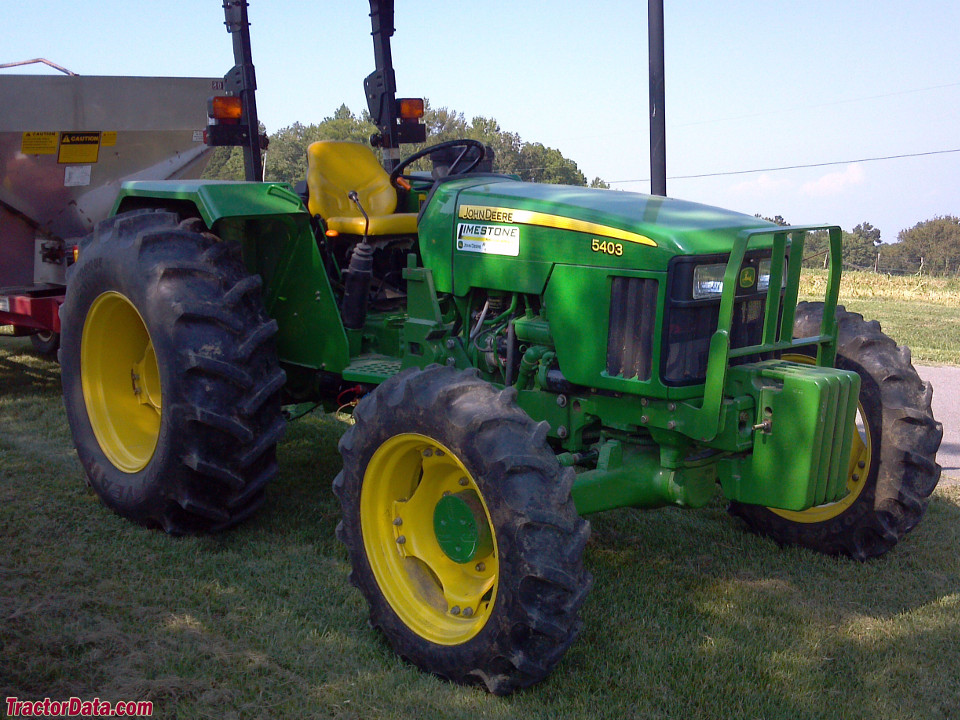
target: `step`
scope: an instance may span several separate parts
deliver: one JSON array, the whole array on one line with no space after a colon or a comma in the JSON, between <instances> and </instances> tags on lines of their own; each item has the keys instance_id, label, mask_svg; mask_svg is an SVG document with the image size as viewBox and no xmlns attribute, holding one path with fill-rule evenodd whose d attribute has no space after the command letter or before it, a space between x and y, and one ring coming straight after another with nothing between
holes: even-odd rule
<instances>
[{"instance_id":1,"label":"step","mask_svg":"<svg viewBox=\"0 0 960 720\"><path fill-rule=\"evenodd\" d=\"M393 357L375 354L358 355L342 372L343 380L354 382L378 384L399 373L401 366L401 359Z\"/></svg>"}]
</instances>

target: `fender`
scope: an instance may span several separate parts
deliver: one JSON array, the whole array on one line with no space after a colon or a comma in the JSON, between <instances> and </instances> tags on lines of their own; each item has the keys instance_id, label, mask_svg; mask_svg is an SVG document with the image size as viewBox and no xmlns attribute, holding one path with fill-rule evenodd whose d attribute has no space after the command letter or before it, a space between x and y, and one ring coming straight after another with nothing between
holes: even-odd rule
<instances>
[{"instance_id":1,"label":"fender","mask_svg":"<svg viewBox=\"0 0 960 720\"><path fill-rule=\"evenodd\" d=\"M259 183L196 180L192 181L137 181L123 184L111 214L146 208L161 208L179 212L181 216L200 216L208 227L221 238L238 242L242 249L244 261L250 273L260 275L263 281L263 301L268 314L279 323L278 352L289 378L297 376L296 368L340 372L349 362L348 343L331 286L322 262L310 223L310 216L302 201L286 183Z\"/></svg>"}]
</instances>

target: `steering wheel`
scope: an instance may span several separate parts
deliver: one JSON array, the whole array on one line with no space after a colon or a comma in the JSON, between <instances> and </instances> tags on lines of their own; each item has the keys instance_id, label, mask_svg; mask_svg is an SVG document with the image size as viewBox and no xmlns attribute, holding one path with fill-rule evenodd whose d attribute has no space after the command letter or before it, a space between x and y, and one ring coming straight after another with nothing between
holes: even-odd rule
<instances>
[{"instance_id":1,"label":"steering wheel","mask_svg":"<svg viewBox=\"0 0 960 720\"><path fill-rule=\"evenodd\" d=\"M389 177L391 184L395 187L409 190L412 182L416 180L421 180L425 178L407 175L404 172L409 166L418 160L442 150L459 147L463 148L453 161L447 168L446 177L468 173L478 166L485 155L485 146L481 142L471 139L458 139L440 143L423 149L405 158L394 168ZM472 150L476 150L476 158L466 159Z\"/></svg>"}]
</instances>

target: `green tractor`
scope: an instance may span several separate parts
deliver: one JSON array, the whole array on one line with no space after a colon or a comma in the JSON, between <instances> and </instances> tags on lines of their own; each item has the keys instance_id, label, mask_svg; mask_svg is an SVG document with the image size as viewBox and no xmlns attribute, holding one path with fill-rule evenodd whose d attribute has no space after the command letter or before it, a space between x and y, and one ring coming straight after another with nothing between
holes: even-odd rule
<instances>
[{"instance_id":1,"label":"green tractor","mask_svg":"<svg viewBox=\"0 0 960 720\"><path fill-rule=\"evenodd\" d=\"M466 139L429 148L384 170L371 147L326 141L311 146L306 192L275 183L140 182L123 185L113 214L81 246L63 306L61 359L65 404L80 460L103 503L126 518L173 534L214 532L235 525L256 512L277 469L276 447L285 427L284 407L304 403L353 408L353 424L339 443L344 465L332 487L343 506L338 535L349 551L353 581L368 601L371 620L399 654L427 672L503 694L539 681L551 671L579 631L578 614L592 583L581 561L590 530L584 515L617 507L703 507L719 493L746 526L781 543L863 560L885 553L919 522L941 472L934 459L943 431L931 414L931 387L918 378L909 356L873 323L836 306L840 273L840 229L777 226L749 216L659 196L527 183L490 171L485 147ZM829 279L823 303L797 303L804 239L815 229L830 235ZM396 155L398 132L414 138L417 128L398 114L388 54L380 52L369 95L387 109L379 143L388 159ZM375 43L390 39L392 4L372 0ZM432 173L409 170L422 156L435 159Z\"/></svg>"}]
</instances>

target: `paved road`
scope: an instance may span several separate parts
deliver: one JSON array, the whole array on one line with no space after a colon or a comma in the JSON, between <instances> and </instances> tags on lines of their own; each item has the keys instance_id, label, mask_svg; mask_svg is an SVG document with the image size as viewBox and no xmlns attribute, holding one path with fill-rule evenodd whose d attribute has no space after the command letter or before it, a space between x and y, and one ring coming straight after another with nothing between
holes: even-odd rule
<instances>
[{"instance_id":1,"label":"paved road","mask_svg":"<svg viewBox=\"0 0 960 720\"><path fill-rule=\"evenodd\" d=\"M935 418L942 423L944 432L943 438L937 459L943 470L943 482L947 481L960 482L960 367L932 367L916 365L916 368L922 379L933 383L933 410Z\"/></svg>"}]
</instances>

